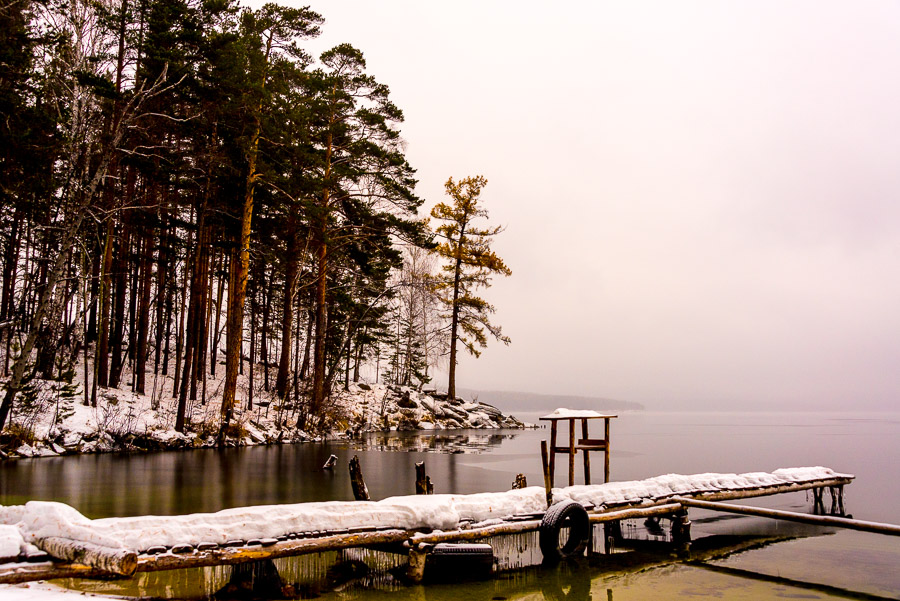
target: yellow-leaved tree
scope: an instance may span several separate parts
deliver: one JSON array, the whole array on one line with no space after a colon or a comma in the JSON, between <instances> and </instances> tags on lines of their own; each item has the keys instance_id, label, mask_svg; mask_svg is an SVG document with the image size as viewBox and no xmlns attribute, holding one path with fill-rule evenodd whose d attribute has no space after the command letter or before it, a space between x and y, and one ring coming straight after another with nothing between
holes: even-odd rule
<instances>
[{"instance_id":1,"label":"yellow-leaved tree","mask_svg":"<svg viewBox=\"0 0 900 601\"><path fill-rule=\"evenodd\" d=\"M489 318L495 311L494 306L474 294L477 289L490 286L491 275L509 276L512 272L490 248L491 239L504 230L501 226L479 227L474 221L487 219L488 212L479 205L480 195L488 180L482 176L471 176L455 182L451 176L445 184L446 193L451 199L450 203L439 203L431 210L431 216L440 223L435 229L439 242L435 252L444 262L434 284L443 302L448 308L451 324L448 396L453 399L456 395L455 383L458 341L477 358L480 354L479 348L487 347L487 334L508 345L511 340L502 334L501 328L491 323Z\"/></svg>"}]
</instances>

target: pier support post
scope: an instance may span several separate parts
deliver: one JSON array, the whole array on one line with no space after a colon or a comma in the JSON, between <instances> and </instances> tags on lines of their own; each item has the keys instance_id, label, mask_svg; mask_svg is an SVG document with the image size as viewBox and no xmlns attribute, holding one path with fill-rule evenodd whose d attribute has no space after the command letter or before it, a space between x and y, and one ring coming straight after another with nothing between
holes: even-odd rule
<instances>
[{"instance_id":1,"label":"pier support post","mask_svg":"<svg viewBox=\"0 0 900 601\"><path fill-rule=\"evenodd\" d=\"M424 579L425 570L427 555L432 545L425 543L419 543L411 546L409 550L407 572L407 579L414 584L420 584Z\"/></svg>"},{"instance_id":2,"label":"pier support post","mask_svg":"<svg viewBox=\"0 0 900 601\"><path fill-rule=\"evenodd\" d=\"M673 543L682 550L687 551L689 548L691 540L691 523L688 516L688 510L684 508L672 515L672 529L671 531Z\"/></svg>"},{"instance_id":3,"label":"pier support post","mask_svg":"<svg viewBox=\"0 0 900 601\"><path fill-rule=\"evenodd\" d=\"M619 545L622 541L621 523L618 519L614 521L610 521L603 524L604 530L605 552L607 554L611 554L617 545Z\"/></svg>"},{"instance_id":4,"label":"pier support post","mask_svg":"<svg viewBox=\"0 0 900 601\"><path fill-rule=\"evenodd\" d=\"M831 515L844 516L845 512L843 501L843 486L833 486L829 487L831 495Z\"/></svg>"},{"instance_id":5,"label":"pier support post","mask_svg":"<svg viewBox=\"0 0 900 601\"><path fill-rule=\"evenodd\" d=\"M814 488L812 490L814 502L813 513L817 515L822 515L825 513L823 500L823 496L824 488Z\"/></svg>"}]
</instances>

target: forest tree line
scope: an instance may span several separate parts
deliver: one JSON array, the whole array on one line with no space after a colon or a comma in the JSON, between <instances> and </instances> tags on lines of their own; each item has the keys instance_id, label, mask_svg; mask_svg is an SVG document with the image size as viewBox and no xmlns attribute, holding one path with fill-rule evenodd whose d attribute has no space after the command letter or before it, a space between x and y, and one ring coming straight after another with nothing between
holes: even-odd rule
<instances>
[{"instance_id":1,"label":"forest tree line","mask_svg":"<svg viewBox=\"0 0 900 601\"><path fill-rule=\"evenodd\" d=\"M31 379L72 379L80 371L84 404L98 405L98 390L119 387L177 404L175 430L190 428L191 405L207 401L207 381L222 379L220 436L226 436L236 402L252 408L254 385L275 399L298 406L296 426L314 430L321 425L332 390L358 378L366 364L391 383L422 386L432 368L461 342L473 351L486 343L484 331L508 342L488 318L494 308L472 293L493 273L509 274L487 243L500 229L432 228L416 213L423 201L415 195L415 173L405 158L399 128L404 114L390 99L388 87L367 74L363 52L345 43L312 58L302 44L319 34L324 19L313 10L268 4L254 11L227 0L0 0L0 243L0 368L6 380L0 414L2 429L19 394ZM487 216L475 203L486 180L470 178L446 184L455 212L432 213L440 221ZM248 394L238 399L237 380L249 377Z\"/></svg>"}]
</instances>

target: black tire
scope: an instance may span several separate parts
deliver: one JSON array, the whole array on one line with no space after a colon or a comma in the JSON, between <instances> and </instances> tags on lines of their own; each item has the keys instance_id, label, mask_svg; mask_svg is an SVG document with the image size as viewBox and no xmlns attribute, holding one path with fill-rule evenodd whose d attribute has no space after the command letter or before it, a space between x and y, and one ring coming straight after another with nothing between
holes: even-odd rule
<instances>
[{"instance_id":1,"label":"black tire","mask_svg":"<svg viewBox=\"0 0 900 601\"><path fill-rule=\"evenodd\" d=\"M587 545L591 530L588 514L582 505L574 501L567 500L551 506L543 517L539 532L539 543L545 564L555 564L562 560L582 555ZM570 528L565 543L560 543L560 531L566 527Z\"/></svg>"},{"instance_id":2,"label":"black tire","mask_svg":"<svg viewBox=\"0 0 900 601\"><path fill-rule=\"evenodd\" d=\"M443 543L436 545L427 556L426 561L425 579L430 582L454 582L462 580L483 580L491 577L493 570L494 556L492 547L487 544Z\"/></svg>"}]
</instances>

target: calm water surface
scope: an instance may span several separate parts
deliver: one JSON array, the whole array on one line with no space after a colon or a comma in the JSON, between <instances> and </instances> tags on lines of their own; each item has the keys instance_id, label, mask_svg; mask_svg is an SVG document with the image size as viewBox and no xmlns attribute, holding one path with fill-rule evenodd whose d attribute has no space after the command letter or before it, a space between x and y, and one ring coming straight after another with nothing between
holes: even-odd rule
<instances>
[{"instance_id":1,"label":"calm water surface","mask_svg":"<svg viewBox=\"0 0 900 601\"><path fill-rule=\"evenodd\" d=\"M550 437L547 429L528 431L468 431L448 433L370 435L362 440L270 447L172 452L143 455L105 455L27 460L0 464L0 504L18 504L30 499L57 500L71 504L89 517L200 512L245 505L353 499L345 464L358 454L373 499L414 492L414 463L424 460L437 492L478 492L507 490L517 473L525 473L530 484L541 484L539 441ZM486 583L421 587L351 586L317 594L324 598L393 599L654 599L688 597L717 597L727 599L804 598L900 599L900 538L811 527L754 518L718 516L692 510L694 538L759 535L759 548L692 565L658 556L621 560L618 554L589 564L511 573ZM612 480L639 479L667 473L770 471L782 467L823 465L858 476L844 494L848 511L858 518L900 524L900 413L683 413L633 412L612 421ZM807 512L811 504L805 492L751 501L755 504ZM338 469L329 472L319 469L331 453L339 457ZM119 585L100 584L93 589L123 592ZM557 485L563 484L564 466L557 473ZM537 422L535 414L523 417Z\"/></svg>"}]
</instances>

